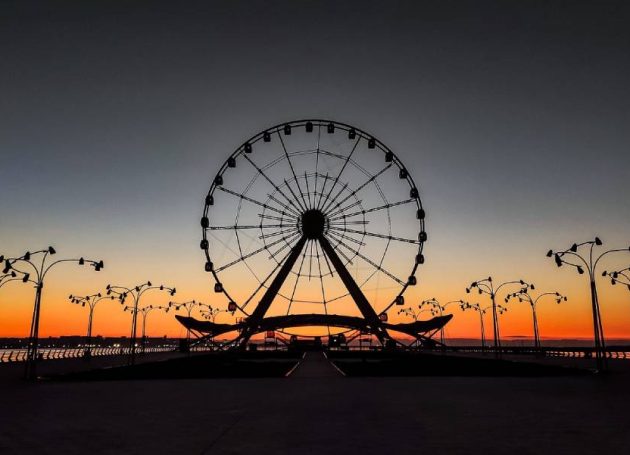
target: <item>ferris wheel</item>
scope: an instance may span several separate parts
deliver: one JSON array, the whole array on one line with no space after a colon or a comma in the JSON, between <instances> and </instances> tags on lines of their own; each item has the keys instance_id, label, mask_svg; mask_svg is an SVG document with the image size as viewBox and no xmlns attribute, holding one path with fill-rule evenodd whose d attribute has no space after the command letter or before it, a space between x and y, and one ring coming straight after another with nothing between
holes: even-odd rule
<instances>
[{"instance_id":1,"label":"ferris wheel","mask_svg":"<svg viewBox=\"0 0 630 455\"><path fill-rule=\"evenodd\" d=\"M266 129L246 140L231 154L212 178L204 203L201 246L206 258L205 269L214 279L214 292L224 297L229 309L242 317L239 338L246 341L255 333L271 326L288 334L318 334L313 327L320 326L327 333L354 328L370 331L382 342L387 339L387 312L392 306L404 304L404 294L408 287L417 285L417 267L424 262L423 245L428 238L424 228L425 212L421 203L419 190L405 165L388 147L371 134L347 124L326 120L299 120L285 123Z\"/></svg>"}]
</instances>

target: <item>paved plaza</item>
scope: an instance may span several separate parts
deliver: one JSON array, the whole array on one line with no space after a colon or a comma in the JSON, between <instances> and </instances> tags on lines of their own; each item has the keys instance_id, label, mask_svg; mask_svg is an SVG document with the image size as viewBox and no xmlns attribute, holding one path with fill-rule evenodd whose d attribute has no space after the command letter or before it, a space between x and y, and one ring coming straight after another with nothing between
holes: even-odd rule
<instances>
[{"instance_id":1,"label":"paved plaza","mask_svg":"<svg viewBox=\"0 0 630 455\"><path fill-rule=\"evenodd\" d=\"M26 383L16 380L4 380L0 417L0 453L128 454L161 453L220 454L294 454L388 453L402 454L435 453L533 454L628 453L630 449L630 374L620 372L603 377L594 375L544 378L434 377L353 378L343 376L328 363L321 353L309 353L288 377L255 379L204 379Z\"/></svg>"}]
</instances>

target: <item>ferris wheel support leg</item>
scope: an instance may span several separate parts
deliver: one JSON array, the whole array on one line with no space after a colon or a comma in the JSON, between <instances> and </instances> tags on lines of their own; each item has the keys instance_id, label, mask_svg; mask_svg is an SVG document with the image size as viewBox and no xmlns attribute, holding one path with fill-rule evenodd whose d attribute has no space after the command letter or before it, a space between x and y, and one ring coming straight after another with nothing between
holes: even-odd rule
<instances>
[{"instance_id":1,"label":"ferris wheel support leg","mask_svg":"<svg viewBox=\"0 0 630 455\"><path fill-rule=\"evenodd\" d=\"M294 265L301 254L307 240L306 236L301 236L300 240L294 245L291 252L282 266L280 270L261 299L254 312L247 319L239 340L238 345L243 349L251 337L257 332L261 322Z\"/></svg>"},{"instance_id":2,"label":"ferris wheel support leg","mask_svg":"<svg viewBox=\"0 0 630 455\"><path fill-rule=\"evenodd\" d=\"M344 284L363 316L366 320L372 332L378 338L380 343L385 346L387 340L391 339L378 316L361 290L341 260L328 240L322 235L318 239L323 250L330 260Z\"/></svg>"}]
</instances>

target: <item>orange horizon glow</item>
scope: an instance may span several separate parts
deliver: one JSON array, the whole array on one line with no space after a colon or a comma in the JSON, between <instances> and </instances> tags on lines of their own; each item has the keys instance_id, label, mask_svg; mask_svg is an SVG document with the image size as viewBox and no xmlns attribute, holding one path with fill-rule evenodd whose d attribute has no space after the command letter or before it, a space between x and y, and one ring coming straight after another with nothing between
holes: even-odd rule
<instances>
[{"instance_id":1,"label":"orange horizon glow","mask_svg":"<svg viewBox=\"0 0 630 455\"><path fill-rule=\"evenodd\" d=\"M551 299L538 303L538 315L541 339L590 339L592 335L592 323L589 296L585 289L586 285L581 279L565 276L566 284L572 283L572 287L563 287L563 292L569 296L569 301L558 305ZM40 337L51 337L86 334L88 309L68 302L67 295L76 293L76 287L69 278L60 274L48 282L44 290L40 328ZM29 286L15 281L0 288L0 337L26 337L29 332L33 304L34 290ZM614 288L603 281L598 285L606 339L630 339L630 293L619 286ZM93 336L117 337L130 335L131 313L123 312L118 301L103 300L97 305L94 315ZM506 340L515 337L532 338L532 322L530 306L525 303L507 303L508 312L500 317L501 338ZM447 292L445 288L430 290L429 284L411 288L405 295L407 307L413 301L415 308L422 299L434 297L443 303L460 298L488 306L490 301L487 295L478 296L462 293L463 285L454 287ZM452 339L461 338L480 339L478 312L462 311L454 304L445 311L454 315L454 319L445 327L445 337ZM157 310L150 313L147 320L147 337L185 338L186 330L175 319L173 310L168 313ZM196 289L189 285L185 295L170 296L164 292L155 291L144 295L140 305L166 305L170 299L179 302L195 298L213 305L212 299L198 298L199 294L214 297L209 286L198 285L194 294L189 291ZM393 306L389 313L389 322L394 323L411 321L410 317L396 314L399 307ZM223 312L217 316L216 322L233 323L238 316ZM488 311L485 317L486 339L492 340L491 316ZM92 282L97 274L82 270L78 275L88 282ZM299 333L323 334L322 329L301 328ZM347 314L358 314L357 309L347 304ZM424 313L420 319L430 319L430 314ZM138 337L140 333L141 315L138 319ZM200 319L197 309L191 315ZM222 307L217 302L213 306ZM536 296L538 291L531 291Z\"/></svg>"}]
</instances>

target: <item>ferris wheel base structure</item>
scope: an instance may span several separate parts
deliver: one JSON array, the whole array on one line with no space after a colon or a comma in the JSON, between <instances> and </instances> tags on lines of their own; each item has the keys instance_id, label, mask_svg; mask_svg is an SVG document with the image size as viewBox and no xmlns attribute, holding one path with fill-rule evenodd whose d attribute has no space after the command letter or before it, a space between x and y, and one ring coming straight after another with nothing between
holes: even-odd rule
<instances>
[{"instance_id":1,"label":"ferris wheel base structure","mask_svg":"<svg viewBox=\"0 0 630 455\"><path fill-rule=\"evenodd\" d=\"M263 318L254 330L255 333L293 328L315 326L325 326L357 330L363 333L374 333L365 318L341 315L309 314L298 314L296 315L272 316ZM429 342L432 336L449 322L453 316L449 315L435 317L429 320L395 324L382 322L381 328L405 334L423 343ZM246 321L235 324L221 324L198 320L194 318L176 315L177 319L183 326L202 337L216 337L231 332L241 332L246 328L251 327ZM437 342L431 341L432 344Z\"/></svg>"}]
</instances>

